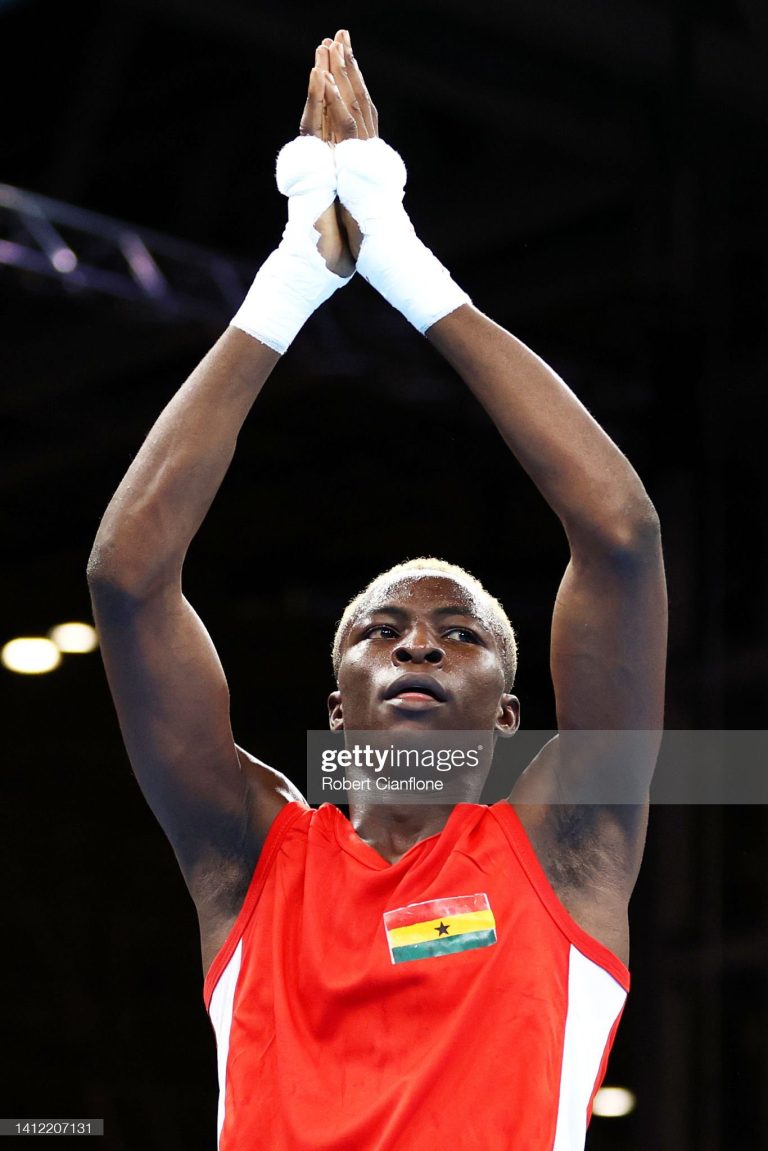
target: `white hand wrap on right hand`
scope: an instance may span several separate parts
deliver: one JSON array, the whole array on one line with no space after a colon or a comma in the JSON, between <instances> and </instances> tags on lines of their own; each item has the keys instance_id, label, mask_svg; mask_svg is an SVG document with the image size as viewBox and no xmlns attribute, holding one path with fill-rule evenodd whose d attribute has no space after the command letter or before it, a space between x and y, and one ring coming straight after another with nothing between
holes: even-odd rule
<instances>
[{"instance_id":1,"label":"white hand wrap on right hand","mask_svg":"<svg viewBox=\"0 0 768 1151\"><path fill-rule=\"evenodd\" d=\"M445 268L434 255L417 237L410 220L402 205L407 174L403 161L397 152L378 137L365 140L344 140L335 147L337 189L339 198L358 224L364 237L357 260L357 270L423 334L433 324L463 304L471 302L470 297L454 282Z\"/></svg>"},{"instance_id":2,"label":"white hand wrap on right hand","mask_svg":"<svg viewBox=\"0 0 768 1151\"><path fill-rule=\"evenodd\" d=\"M319 234L313 225L336 198L336 177L333 152L329 145L312 136L303 136L291 141L282 149L277 158L276 175L279 190L288 197L288 220L280 245L267 259L259 271L243 303L231 323L281 354L285 352L300 329L316 308L348 280L331 272L317 249Z\"/></svg>"}]
</instances>

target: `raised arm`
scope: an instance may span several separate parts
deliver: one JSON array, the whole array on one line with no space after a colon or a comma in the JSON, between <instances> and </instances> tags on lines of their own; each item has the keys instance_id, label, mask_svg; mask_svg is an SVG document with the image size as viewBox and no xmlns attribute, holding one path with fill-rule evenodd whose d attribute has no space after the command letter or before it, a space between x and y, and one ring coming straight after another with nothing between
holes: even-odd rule
<instances>
[{"instance_id":1,"label":"raised arm","mask_svg":"<svg viewBox=\"0 0 768 1151\"><path fill-rule=\"evenodd\" d=\"M554 887L577 922L628 962L627 906L640 868L645 840L648 794L663 725L667 605L659 525L655 510L632 466L557 375L517 339L466 305L434 325L427 336L457 370L492 417L503 438L561 520L570 545L570 559L557 594L552 624L550 656L559 734L545 746L517 782L510 795Z\"/></svg>"},{"instance_id":2,"label":"raised arm","mask_svg":"<svg viewBox=\"0 0 768 1151\"><path fill-rule=\"evenodd\" d=\"M666 596L658 516L634 468L556 373L516 338L471 307L461 307L428 331L428 338L461 375L488 412L505 441L563 524L570 548L570 560L558 593L552 624L551 663L560 731L659 731L662 725L666 644ZM655 755L655 740L632 739L631 747L649 752L645 765L648 783ZM642 774L640 759L633 766Z\"/></svg>"},{"instance_id":3,"label":"raised arm","mask_svg":"<svg viewBox=\"0 0 768 1151\"><path fill-rule=\"evenodd\" d=\"M359 271L421 331L458 372L491 416L504 440L562 522L572 553L557 598L552 625L551 664L560 734L533 763L509 798L530 805L584 804L594 812L622 802L637 804L629 816L624 858L633 881L644 824L642 806L654 766L662 723L666 642L666 597L658 518L637 473L564 382L519 340L475 309L431 253L419 242L401 205L406 173L399 158L379 140L371 141L360 108L365 98L346 34L338 34L330 57L336 82L329 90L329 111L340 142L336 150L339 197L358 227L348 229ZM615 732L587 737L586 732ZM343 115L351 110L354 126Z\"/></svg>"},{"instance_id":4,"label":"raised arm","mask_svg":"<svg viewBox=\"0 0 768 1151\"><path fill-rule=\"evenodd\" d=\"M172 844L205 928L224 922L239 903L271 821L284 804L300 795L284 777L236 748L230 725L228 688L222 667L206 630L182 592L181 577L187 549L208 510L231 461L242 423L282 352L318 302L343 282L354 266L335 217L335 178L330 147L322 142L323 70L314 68L301 132L312 138L288 146L278 162L278 182L289 197L289 223L280 246L262 268L236 318L159 417L107 508L93 546L88 575L106 670L129 757L142 790Z\"/></svg>"}]
</instances>

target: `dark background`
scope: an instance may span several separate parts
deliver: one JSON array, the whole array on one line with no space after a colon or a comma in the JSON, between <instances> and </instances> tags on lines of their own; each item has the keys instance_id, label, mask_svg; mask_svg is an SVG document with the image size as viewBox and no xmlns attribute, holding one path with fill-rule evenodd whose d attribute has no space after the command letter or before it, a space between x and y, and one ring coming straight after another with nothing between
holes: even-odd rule
<instances>
[{"instance_id":1,"label":"dark background","mask_svg":"<svg viewBox=\"0 0 768 1151\"><path fill-rule=\"evenodd\" d=\"M480 307L535 348L563 375L636 465L661 515L670 583L671 625L668 726L762 728L766 702L766 329L768 229L768 12L758 0L559 0L267 5L241 0L125 0L109 2L0 2L2 69L1 181L232 256L245 282L280 237L285 207L272 182L274 155L297 128L315 43L348 25L388 138L409 163L407 206L418 230ZM237 741L303 783L304 729L324 725L332 628L347 599L381 568L411 555L436 554L469 567L505 603L520 634L519 692L528 728L554 723L547 660L549 613L567 554L559 525L508 454L486 418L425 342L358 278L308 323L258 401L220 495L189 555L184 588L210 628L230 678ZM129 773L98 656L71 657L50 677L1 675L4 911L1 1114L105 1117L108 1148L211 1151L215 1143L214 1041L203 1009L195 916L172 854ZM209 292L197 313L170 298L141 304L80 280L1 265L0 642L89 613L84 567L101 512L154 419L236 309ZM768 1148L767 814L763 808L656 808L633 910L633 988L607 1079L638 1092L634 1116L592 1123L591 1150ZM2 211L3 239L28 242L23 222Z\"/></svg>"}]
</instances>

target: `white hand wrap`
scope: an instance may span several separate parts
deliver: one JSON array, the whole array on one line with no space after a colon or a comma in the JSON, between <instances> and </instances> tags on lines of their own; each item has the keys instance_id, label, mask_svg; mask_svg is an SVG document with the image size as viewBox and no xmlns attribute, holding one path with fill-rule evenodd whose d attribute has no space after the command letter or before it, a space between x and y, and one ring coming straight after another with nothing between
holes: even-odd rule
<instances>
[{"instance_id":1,"label":"white hand wrap","mask_svg":"<svg viewBox=\"0 0 768 1151\"><path fill-rule=\"evenodd\" d=\"M365 140L346 140L336 145L335 152L338 197L357 222L364 236L357 262L357 270L423 334L433 324L463 304L471 302L470 297L454 282L445 268L434 255L417 237L410 220L402 205L407 174L403 160L397 152L378 137Z\"/></svg>"},{"instance_id":2,"label":"white hand wrap","mask_svg":"<svg viewBox=\"0 0 768 1151\"><path fill-rule=\"evenodd\" d=\"M315 222L336 197L336 177L333 152L330 146L313 136L297 137L282 148L277 158L276 177L279 190L288 197L288 220L280 245L267 259L259 271L244 301L230 323L282 354L314 310L347 281L329 270L316 247L320 234L314 227Z\"/></svg>"}]
</instances>

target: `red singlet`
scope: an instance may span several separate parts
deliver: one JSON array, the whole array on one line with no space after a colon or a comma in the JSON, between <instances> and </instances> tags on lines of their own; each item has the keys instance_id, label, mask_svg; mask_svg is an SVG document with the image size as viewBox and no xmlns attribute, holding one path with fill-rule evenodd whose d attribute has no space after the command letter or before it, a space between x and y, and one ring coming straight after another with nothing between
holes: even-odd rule
<instances>
[{"instance_id":1,"label":"red singlet","mask_svg":"<svg viewBox=\"0 0 768 1151\"><path fill-rule=\"evenodd\" d=\"M220 1151L434 1151L579 1151L629 987L628 970L612 953L577 926L554 895L513 807L506 800L491 807L458 803L441 832L416 844L393 866L362 840L339 810L328 803L316 810L290 802L273 823L239 917L205 979L204 998L216 1034L220 1091L218 1123Z\"/></svg>"}]
</instances>

